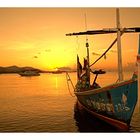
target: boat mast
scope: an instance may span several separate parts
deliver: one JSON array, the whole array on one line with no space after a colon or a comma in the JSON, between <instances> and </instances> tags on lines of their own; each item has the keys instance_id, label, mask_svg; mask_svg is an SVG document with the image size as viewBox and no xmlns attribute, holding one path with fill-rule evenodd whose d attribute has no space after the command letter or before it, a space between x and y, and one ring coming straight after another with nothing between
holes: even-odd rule
<instances>
[{"instance_id":1,"label":"boat mast","mask_svg":"<svg viewBox=\"0 0 140 140\"><path fill-rule=\"evenodd\" d=\"M140 111L140 33L139 36L139 48L137 58L138 72L138 111Z\"/></svg>"},{"instance_id":2,"label":"boat mast","mask_svg":"<svg viewBox=\"0 0 140 140\"><path fill-rule=\"evenodd\" d=\"M86 39L86 43L87 53L87 63L88 61L87 68L88 66L87 70L87 74L89 85L90 83L90 66L89 53L89 48L88 39Z\"/></svg>"},{"instance_id":3,"label":"boat mast","mask_svg":"<svg viewBox=\"0 0 140 140\"><path fill-rule=\"evenodd\" d=\"M121 81L123 80L123 73L122 64L122 60L121 45L121 32L120 21L119 8L117 8L116 11L116 17L117 31L117 43L118 57L118 80Z\"/></svg>"},{"instance_id":4,"label":"boat mast","mask_svg":"<svg viewBox=\"0 0 140 140\"><path fill-rule=\"evenodd\" d=\"M86 41L87 55L87 64L88 62L87 67L87 75L89 84L90 86L90 66L89 53L89 47L88 38L86 34ZM87 31L87 23L86 12L85 15L85 28Z\"/></svg>"}]
</instances>

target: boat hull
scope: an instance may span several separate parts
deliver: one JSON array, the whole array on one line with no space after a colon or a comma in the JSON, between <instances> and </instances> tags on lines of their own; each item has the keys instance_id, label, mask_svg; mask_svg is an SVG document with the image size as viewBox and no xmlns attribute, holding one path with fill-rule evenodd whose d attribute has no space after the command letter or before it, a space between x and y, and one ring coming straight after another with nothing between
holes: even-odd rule
<instances>
[{"instance_id":1,"label":"boat hull","mask_svg":"<svg viewBox=\"0 0 140 140\"><path fill-rule=\"evenodd\" d=\"M35 71L27 71L23 72L20 72L19 75L22 76L28 76L26 77L35 76L40 76L40 73Z\"/></svg>"},{"instance_id":2,"label":"boat hull","mask_svg":"<svg viewBox=\"0 0 140 140\"><path fill-rule=\"evenodd\" d=\"M122 131L127 131L129 128L130 123L137 101L137 80L131 80L133 79L125 81L115 84L101 88L92 90L92 89L87 91L75 92L76 97L77 95L78 102L80 105L93 115L98 118L105 121L110 124Z\"/></svg>"}]
</instances>

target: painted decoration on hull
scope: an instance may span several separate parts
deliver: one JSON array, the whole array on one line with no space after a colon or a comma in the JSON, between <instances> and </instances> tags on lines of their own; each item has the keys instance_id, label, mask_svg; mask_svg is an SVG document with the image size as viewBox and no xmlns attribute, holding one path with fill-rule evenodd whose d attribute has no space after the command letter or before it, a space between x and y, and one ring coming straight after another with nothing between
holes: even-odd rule
<instances>
[{"instance_id":1,"label":"painted decoration on hull","mask_svg":"<svg viewBox=\"0 0 140 140\"><path fill-rule=\"evenodd\" d=\"M135 82L125 85L115 88L113 88L107 91L95 94L83 95L78 96L78 100L85 106L91 110L97 113L102 114L103 114L112 118L124 121L129 123L130 120L134 110L137 99L137 81L133 81Z\"/></svg>"}]
</instances>

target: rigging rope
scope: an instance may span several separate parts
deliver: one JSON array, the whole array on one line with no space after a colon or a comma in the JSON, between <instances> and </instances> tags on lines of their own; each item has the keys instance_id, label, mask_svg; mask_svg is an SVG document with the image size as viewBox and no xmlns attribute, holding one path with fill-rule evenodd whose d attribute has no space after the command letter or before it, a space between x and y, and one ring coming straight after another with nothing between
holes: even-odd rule
<instances>
[{"instance_id":1,"label":"rigging rope","mask_svg":"<svg viewBox=\"0 0 140 140\"><path fill-rule=\"evenodd\" d=\"M90 67L99 61L102 57L106 55L106 54L113 46L117 41L117 38L116 38L106 51L94 62L90 65ZM121 31L121 36L122 36L124 32L124 28L122 32Z\"/></svg>"},{"instance_id":2,"label":"rigging rope","mask_svg":"<svg viewBox=\"0 0 140 140\"><path fill-rule=\"evenodd\" d=\"M75 47L77 52L79 49L79 39L77 35L76 37L76 41L77 47Z\"/></svg>"},{"instance_id":3,"label":"rigging rope","mask_svg":"<svg viewBox=\"0 0 140 140\"><path fill-rule=\"evenodd\" d=\"M75 94L74 96L70 90L69 82L69 80L72 86L74 91L74 86L70 77L68 73L69 72L66 72L66 76L67 84L69 92L72 97L75 97Z\"/></svg>"}]
</instances>

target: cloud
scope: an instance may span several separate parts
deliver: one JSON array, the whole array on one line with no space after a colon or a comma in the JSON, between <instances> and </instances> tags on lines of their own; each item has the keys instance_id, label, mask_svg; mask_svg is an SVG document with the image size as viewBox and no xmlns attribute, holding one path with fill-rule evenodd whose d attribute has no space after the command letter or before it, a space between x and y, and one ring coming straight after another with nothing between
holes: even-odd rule
<instances>
[{"instance_id":1,"label":"cloud","mask_svg":"<svg viewBox=\"0 0 140 140\"><path fill-rule=\"evenodd\" d=\"M99 55L101 54L93 52L92 51L92 55L100 56Z\"/></svg>"},{"instance_id":2,"label":"cloud","mask_svg":"<svg viewBox=\"0 0 140 140\"><path fill-rule=\"evenodd\" d=\"M34 56L33 58L38 58L38 56Z\"/></svg>"},{"instance_id":3,"label":"cloud","mask_svg":"<svg viewBox=\"0 0 140 140\"><path fill-rule=\"evenodd\" d=\"M51 52L51 49L46 49L45 52Z\"/></svg>"}]
</instances>

